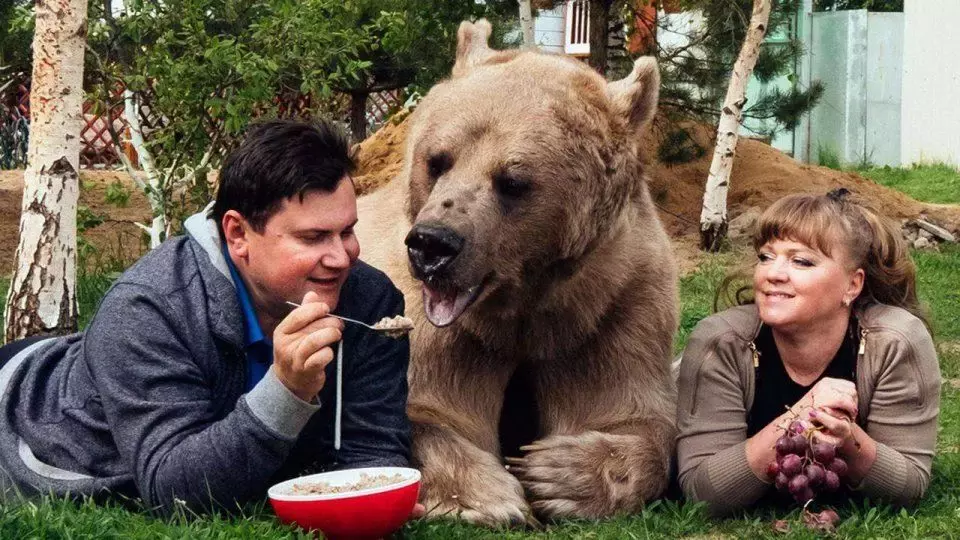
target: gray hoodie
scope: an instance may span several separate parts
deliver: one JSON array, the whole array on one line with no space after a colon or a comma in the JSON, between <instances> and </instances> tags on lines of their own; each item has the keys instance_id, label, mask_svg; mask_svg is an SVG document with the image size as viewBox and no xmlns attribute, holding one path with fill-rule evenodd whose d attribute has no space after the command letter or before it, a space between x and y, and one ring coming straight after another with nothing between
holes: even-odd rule
<instances>
[{"instance_id":1,"label":"gray hoodie","mask_svg":"<svg viewBox=\"0 0 960 540\"><path fill-rule=\"evenodd\" d=\"M349 324L343 332L342 405L342 444L335 450L337 365L327 367L327 384L318 396L320 405L304 402L287 390L271 371L247 394L243 318L235 290L222 254L216 225L199 213L185 223L189 235L168 240L129 268L106 293L86 332L42 341L22 351L0 370L0 483L28 495L44 493L103 496L113 494L142 498L147 505L169 510L177 499L194 508L231 507L264 497L270 484L302 474L337 468L408 464L410 444L409 424L405 414L409 341L390 339ZM338 314L369 322L404 312L403 297L383 273L358 261L342 289Z\"/></svg>"}]
</instances>

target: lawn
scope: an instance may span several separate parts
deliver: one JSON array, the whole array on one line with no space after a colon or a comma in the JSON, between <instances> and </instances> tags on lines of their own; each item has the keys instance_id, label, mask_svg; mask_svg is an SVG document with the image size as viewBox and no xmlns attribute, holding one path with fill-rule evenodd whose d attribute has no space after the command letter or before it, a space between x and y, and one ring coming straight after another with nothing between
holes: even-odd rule
<instances>
[{"instance_id":1,"label":"lawn","mask_svg":"<svg viewBox=\"0 0 960 540\"><path fill-rule=\"evenodd\" d=\"M957 169L941 164L932 165L918 165L911 167L900 168L884 167L869 167L855 169L859 174L885 186L893 188L904 192L917 200L935 203L957 203L960 199L960 173Z\"/></svg>"},{"instance_id":2,"label":"lawn","mask_svg":"<svg viewBox=\"0 0 960 540\"><path fill-rule=\"evenodd\" d=\"M842 519L836 538L945 538L960 535L960 285L960 246L954 245L935 251L914 252L919 274L918 287L922 299L929 307L944 376L937 455L931 486L924 501L914 510L896 510L863 502L851 503L838 509ZM56 500L0 507L0 538L126 538L195 538L199 539L252 538L262 539L305 538L309 536L279 525L266 507L249 509L244 515L231 517L178 515L172 518L155 518L145 512L131 511L118 504L96 505L92 503L74 504ZM656 500L638 515L595 522L564 522L540 531L491 530L445 521L418 522L407 525L399 536L417 539L484 538L572 538L608 539L634 538L813 538L817 535L798 526L798 511L760 509L725 520L709 520L698 505ZM714 287L727 270L740 260L736 255L727 253L707 257L697 270L681 279L681 325L677 341L679 350L696 323L712 311ZM81 313L87 318L111 280L99 273L80 278ZM791 520L791 532L784 534L772 531L771 522L777 518ZM960 192L939 202L960 202ZM7 283L0 279L0 293L5 293Z\"/></svg>"}]
</instances>

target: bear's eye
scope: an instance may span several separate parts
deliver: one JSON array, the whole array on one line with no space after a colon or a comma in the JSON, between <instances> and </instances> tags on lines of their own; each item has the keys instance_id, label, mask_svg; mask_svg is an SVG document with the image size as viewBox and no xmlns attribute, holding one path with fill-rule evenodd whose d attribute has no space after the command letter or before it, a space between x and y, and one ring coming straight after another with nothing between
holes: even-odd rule
<instances>
[{"instance_id":1,"label":"bear's eye","mask_svg":"<svg viewBox=\"0 0 960 540\"><path fill-rule=\"evenodd\" d=\"M429 176L434 180L438 178L450 169L452 165L452 157L446 153L439 153L429 157L427 161L427 167Z\"/></svg>"},{"instance_id":2,"label":"bear's eye","mask_svg":"<svg viewBox=\"0 0 960 540\"><path fill-rule=\"evenodd\" d=\"M506 173L500 173L494 176L494 185L497 192L504 197L511 199L517 199L523 196L529 192L531 188L531 182Z\"/></svg>"}]
</instances>

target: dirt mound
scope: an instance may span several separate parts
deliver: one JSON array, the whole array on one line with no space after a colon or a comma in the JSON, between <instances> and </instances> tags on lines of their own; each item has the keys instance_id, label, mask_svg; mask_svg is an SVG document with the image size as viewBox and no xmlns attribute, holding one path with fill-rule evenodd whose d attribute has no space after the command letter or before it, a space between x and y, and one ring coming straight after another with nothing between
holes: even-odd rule
<instances>
[{"instance_id":1,"label":"dirt mound","mask_svg":"<svg viewBox=\"0 0 960 540\"><path fill-rule=\"evenodd\" d=\"M750 139L741 139L738 145L728 196L730 218L751 207L764 208L782 196L792 193L825 193L837 187L844 187L865 198L880 212L894 218L903 219L925 214L951 231L960 230L960 206L927 204L918 202L899 192L879 185L856 174L800 163L769 145ZM670 235L688 240L697 235L705 182L708 176L714 141L714 129L704 125L690 125L689 129L694 140L708 151L701 158L685 164L671 166L656 161L657 149L665 130L655 127L643 141L646 156L651 160L648 169L651 193L661 211L661 217ZM367 193L385 184L401 171L405 137L409 120L407 115L396 126L392 123L362 143L358 155L358 190Z\"/></svg>"},{"instance_id":2,"label":"dirt mound","mask_svg":"<svg viewBox=\"0 0 960 540\"><path fill-rule=\"evenodd\" d=\"M407 119L409 115L409 111L403 111L393 117L371 137L361 143L356 155L357 163L357 169L354 175L354 180L357 191L360 195L368 193L385 184L401 171L407 130L410 123Z\"/></svg>"},{"instance_id":3,"label":"dirt mound","mask_svg":"<svg viewBox=\"0 0 960 540\"><path fill-rule=\"evenodd\" d=\"M102 261L111 259L131 262L143 254L146 249L142 241L140 229L135 226L134 222L148 222L152 217L149 205L144 195L133 183L128 173L117 171L82 170L80 176L81 184L79 205L88 209L81 217L96 218L88 220L91 225L100 220L100 224L88 228L82 234L83 239L96 249L96 253L88 257L90 263L96 265L98 256ZM14 259L18 241L20 212L22 202L23 170L0 171L0 275L9 275L13 270ZM118 180L130 193L128 204L122 207L107 203L107 187Z\"/></svg>"},{"instance_id":4,"label":"dirt mound","mask_svg":"<svg viewBox=\"0 0 960 540\"><path fill-rule=\"evenodd\" d=\"M814 165L803 164L767 144L751 139L741 138L738 145L728 193L728 207L731 218L751 207L765 208L775 200L792 193L825 193L838 187L844 187L865 199L879 212L896 219L913 218L923 213L953 231L960 229L960 206L921 203L898 191L879 185L852 172L844 172ZM649 168L651 194L662 210L661 216L672 235L697 234L705 182L709 173L715 130L709 126L697 125L690 128L694 140L709 151L703 157L686 164L671 166L654 161ZM659 140L655 134L660 130L656 130L644 141L648 156L655 156Z\"/></svg>"}]
</instances>

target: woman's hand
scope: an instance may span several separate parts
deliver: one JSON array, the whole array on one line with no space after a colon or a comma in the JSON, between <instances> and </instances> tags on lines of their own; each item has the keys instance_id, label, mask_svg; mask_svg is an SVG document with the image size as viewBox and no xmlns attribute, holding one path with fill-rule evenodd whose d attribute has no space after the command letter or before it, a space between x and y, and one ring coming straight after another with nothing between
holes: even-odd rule
<instances>
[{"instance_id":1,"label":"woman's hand","mask_svg":"<svg viewBox=\"0 0 960 540\"><path fill-rule=\"evenodd\" d=\"M821 429L814 434L816 439L833 445L839 448L852 448L856 446L855 433L853 426L858 414L858 397L854 383L847 380L831 378L823 378L792 408L800 420L810 422Z\"/></svg>"},{"instance_id":2,"label":"woman's hand","mask_svg":"<svg viewBox=\"0 0 960 540\"><path fill-rule=\"evenodd\" d=\"M822 412L827 412L837 418L847 417L851 420L856 419L858 414L858 396L854 383L848 380L832 378L824 378L819 381L791 408L800 420L814 420L816 416Z\"/></svg>"},{"instance_id":3,"label":"woman's hand","mask_svg":"<svg viewBox=\"0 0 960 540\"><path fill-rule=\"evenodd\" d=\"M857 445L852 419L847 415L833 409L825 408L823 409L810 411L809 416L814 425L823 428L813 434L816 440L828 443L839 448L855 448Z\"/></svg>"}]
</instances>

